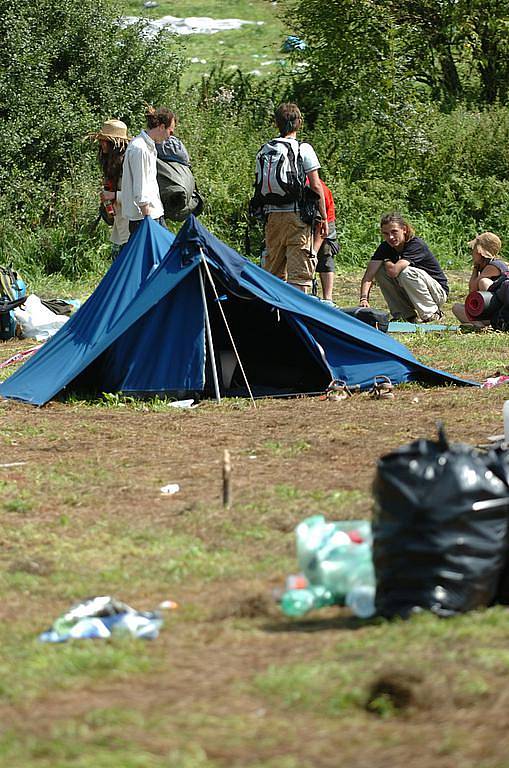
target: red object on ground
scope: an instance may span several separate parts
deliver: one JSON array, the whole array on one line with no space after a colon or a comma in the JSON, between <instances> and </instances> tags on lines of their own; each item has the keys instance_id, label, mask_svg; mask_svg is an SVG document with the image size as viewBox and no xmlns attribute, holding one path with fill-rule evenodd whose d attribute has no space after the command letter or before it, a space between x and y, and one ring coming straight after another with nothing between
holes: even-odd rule
<instances>
[{"instance_id":1,"label":"red object on ground","mask_svg":"<svg viewBox=\"0 0 509 768\"><path fill-rule=\"evenodd\" d=\"M307 578L304 574L297 574L293 575L288 575L286 582L286 590L304 589L309 586L309 582Z\"/></svg>"},{"instance_id":2,"label":"red object on ground","mask_svg":"<svg viewBox=\"0 0 509 768\"><path fill-rule=\"evenodd\" d=\"M493 297L491 293L484 291L473 291L465 298L465 312L470 319L486 319L486 314L489 309L490 302Z\"/></svg>"},{"instance_id":3,"label":"red object on ground","mask_svg":"<svg viewBox=\"0 0 509 768\"><path fill-rule=\"evenodd\" d=\"M360 534L358 530L353 530L348 532L348 535L351 541L356 544L360 544L364 542L364 540Z\"/></svg>"}]
</instances>

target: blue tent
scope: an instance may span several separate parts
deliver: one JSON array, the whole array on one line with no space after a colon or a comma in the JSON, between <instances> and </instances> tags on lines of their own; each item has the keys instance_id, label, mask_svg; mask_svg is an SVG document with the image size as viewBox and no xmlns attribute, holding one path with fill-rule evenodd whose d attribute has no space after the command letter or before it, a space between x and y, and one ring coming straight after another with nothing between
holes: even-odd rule
<instances>
[{"instance_id":1,"label":"blue tent","mask_svg":"<svg viewBox=\"0 0 509 768\"><path fill-rule=\"evenodd\" d=\"M147 217L89 299L48 343L0 386L0 395L42 405L63 391L90 393L114 392L204 397L214 395L217 383L222 394L246 395L244 372L254 396L324 391L332 379L343 379L350 386L371 387L375 376L387 375L394 384L415 380L436 383L472 384L451 375L420 364L405 346L383 333L300 292L256 266L225 245L191 216L176 237Z\"/></svg>"}]
</instances>

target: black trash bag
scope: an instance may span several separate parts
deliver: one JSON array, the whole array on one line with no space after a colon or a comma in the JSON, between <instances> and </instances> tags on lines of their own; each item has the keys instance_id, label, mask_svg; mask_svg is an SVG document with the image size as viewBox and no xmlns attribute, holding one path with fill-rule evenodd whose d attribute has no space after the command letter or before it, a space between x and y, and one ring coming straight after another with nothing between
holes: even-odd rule
<instances>
[{"instance_id":1,"label":"black trash bag","mask_svg":"<svg viewBox=\"0 0 509 768\"><path fill-rule=\"evenodd\" d=\"M388 313L384 311L368 307L356 307L352 308L341 308L342 311L372 326L385 333L388 331L390 319Z\"/></svg>"},{"instance_id":2,"label":"black trash bag","mask_svg":"<svg viewBox=\"0 0 509 768\"><path fill-rule=\"evenodd\" d=\"M509 505L509 459L507 451L491 450L485 453L464 444L449 444L440 428L438 442L420 439L380 459L373 486L375 502L373 557L377 582L376 609L378 614L388 618L396 616L407 617L416 610L427 609L441 616L449 616L490 604L498 598L499 584L506 561Z\"/></svg>"}]
</instances>

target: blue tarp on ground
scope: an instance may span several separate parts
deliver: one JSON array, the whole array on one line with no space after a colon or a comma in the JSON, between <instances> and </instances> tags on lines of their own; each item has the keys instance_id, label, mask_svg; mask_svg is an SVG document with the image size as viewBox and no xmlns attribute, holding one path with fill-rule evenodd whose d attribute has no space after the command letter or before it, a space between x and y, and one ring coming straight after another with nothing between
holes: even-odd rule
<instances>
[{"instance_id":1,"label":"blue tarp on ground","mask_svg":"<svg viewBox=\"0 0 509 768\"><path fill-rule=\"evenodd\" d=\"M89 299L48 343L0 386L0 395L42 405L63 391L106 392L212 394L210 351L205 340L205 315L199 276L203 276L222 390L242 394L243 381L238 368L230 385L222 379L221 362L226 354L232 356L232 347L217 301L201 262L205 257L253 393L265 395L324 390L331 379L344 379L349 386L370 387L375 376L386 375L395 383L415 380L436 383L473 384L420 364L405 346L383 333L293 288L236 253L191 216L176 237L148 218L136 232Z\"/></svg>"}]
</instances>

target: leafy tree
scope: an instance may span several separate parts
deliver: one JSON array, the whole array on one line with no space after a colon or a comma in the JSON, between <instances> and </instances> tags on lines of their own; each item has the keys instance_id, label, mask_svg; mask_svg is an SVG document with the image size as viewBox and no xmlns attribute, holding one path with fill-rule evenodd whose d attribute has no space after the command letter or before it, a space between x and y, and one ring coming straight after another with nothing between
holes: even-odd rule
<instances>
[{"instance_id":1,"label":"leafy tree","mask_svg":"<svg viewBox=\"0 0 509 768\"><path fill-rule=\"evenodd\" d=\"M165 33L152 38L143 35L140 26L121 28L114 5L106 0L0 0L0 128L0 186L2 193L0 204L4 213L14 212L18 220L38 221L41 214L51 218L59 213L55 202L60 184L76 177L90 153L82 153L82 138L108 117L118 117L130 124L142 111L144 101L155 102L166 100L175 89L180 65L175 45Z\"/></svg>"},{"instance_id":2,"label":"leafy tree","mask_svg":"<svg viewBox=\"0 0 509 768\"><path fill-rule=\"evenodd\" d=\"M473 57L479 73L481 85L481 100L487 103L493 103L498 100L507 103L509 83L509 1L503 0L470 0L470 2L462 1L465 23L465 44L471 47Z\"/></svg>"},{"instance_id":3,"label":"leafy tree","mask_svg":"<svg viewBox=\"0 0 509 768\"><path fill-rule=\"evenodd\" d=\"M355 120L367 111L359 108L359 102L367 104L375 111L385 102L392 102L395 106L406 101L434 99L449 107L465 97L483 104L507 100L509 85L509 0L353 0L297 0L293 6L298 31L309 47L298 56L304 56L308 72L301 78L305 83L305 90L318 105L325 95L333 100L346 119L349 111Z\"/></svg>"},{"instance_id":4,"label":"leafy tree","mask_svg":"<svg viewBox=\"0 0 509 768\"><path fill-rule=\"evenodd\" d=\"M472 75L477 73L477 100L482 103L492 103L498 100L506 101L507 96L509 69L509 2L505 0L408 0L404 3L391 0L389 6L404 31L409 50L409 63L415 75L430 86L433 96L452 103L472 91Z\"/></svg>"},{"instance_id":5,"label":"leafy tree","mask_svg":"<svg viewBox=\"0 0 509 768\"><path fill-rule=\"evenodd\" d=\"M300 69L296 80L303 83L301 91L308 106L313 104L317 113L325 98L334 103L337 117L343 121L357 120L369 114L372 109L384 109L393 92L401 71L400 43L394 23L394 19L384 3L374 0L298 0L294 6L297 30L306 43L306 49L294 53L297 65L304 58L305 68Z\"/></svg>"}]
</instances>

